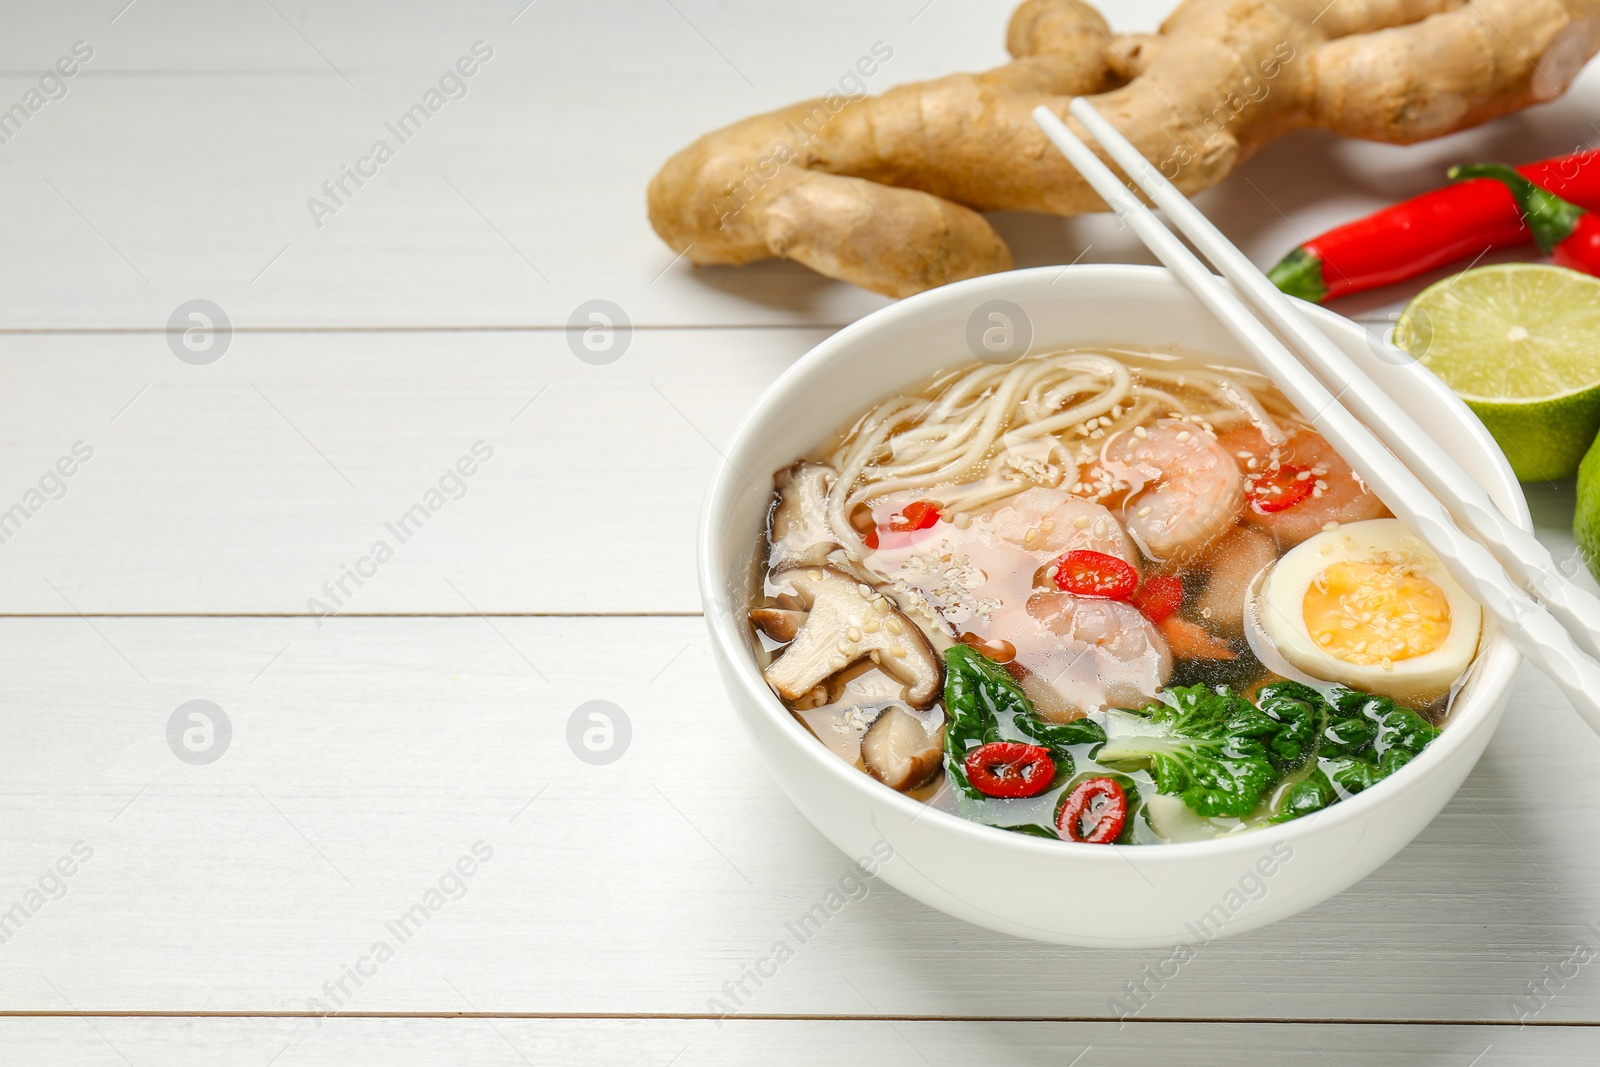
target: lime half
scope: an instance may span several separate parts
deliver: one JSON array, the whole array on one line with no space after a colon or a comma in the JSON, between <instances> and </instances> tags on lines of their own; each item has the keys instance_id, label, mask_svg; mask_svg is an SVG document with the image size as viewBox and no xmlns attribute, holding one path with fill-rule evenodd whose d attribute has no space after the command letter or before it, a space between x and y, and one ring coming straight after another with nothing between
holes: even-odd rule
<instances>
[{"instance_id":1,"label":"lime half","mask_svg":"<svg viewBox=\"0 0 1600 1067\"><path fill-rule=\"evenodd\" d=\"M1548 481L1572 476L1600 428L1600 279L1560 267L1538 264L1505 264L1472 269L1431 286L1408 304L1397 325L1393 341L1448 384L1485 423L1521 481Z\"/></svg>"}]
</instances>

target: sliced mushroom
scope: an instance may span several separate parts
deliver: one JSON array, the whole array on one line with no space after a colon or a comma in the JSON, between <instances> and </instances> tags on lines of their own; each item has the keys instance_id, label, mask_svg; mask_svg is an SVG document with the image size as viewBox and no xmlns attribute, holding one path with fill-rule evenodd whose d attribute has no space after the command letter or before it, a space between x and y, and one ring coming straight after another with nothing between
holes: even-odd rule
<instances>
[{"instance_id":1,"label":"sliced mushroom","mask_svg":"<svg viewBox=\"0 0 1600 1067\"><path fill-rule=\"evenodd\" d=\"M759 608L750 610L750 621L759 628L763 634L775 641L786 643L793 640L797 634L805 618L805 612L778 608Z\"/></svg>"},{"instance_id":2,"label":"sliced mushroom","mask_svg":"<svg viewBox=\"0 0 1600 1067\"><path fill-rule=\"evenodd\" d=\"M943 726L931 738L917 717L902 708L892 707L881 713L861 740L861 754L868 773L892 788L904 792L914 789L930 780L942 766Z\"/></svg>"},{"instance_id":3,"label":"sliced mushroom","mask_svg":"<svg viewBox=\"0 0 1600 1067\"><path fill-rule=\"evenodd\" d=\"M779 607L807 613L793 640L764 672L767 681L787 700L802 699L824 681L864 657L870 657L881 670L906 686L904 700L917 709L930 705L939 693L942 677L941 663L919 628L886 597L831 566L789 568L771 575L771 580L779 589Z\"/></svg>"},{"instance_id":4,"label":"sliced mushroom","mask_svg":"<svg viewBox=\"0 0 1600 1067\"><path fill-rule=\"evenodd\" d=\"M822 564L832 550L838 546L827 520L827 498L838 473L831 466L802 460L775 474L776 503L771 517L769 565L775 569L792 566Z\"/></svg>"}]
</instances>

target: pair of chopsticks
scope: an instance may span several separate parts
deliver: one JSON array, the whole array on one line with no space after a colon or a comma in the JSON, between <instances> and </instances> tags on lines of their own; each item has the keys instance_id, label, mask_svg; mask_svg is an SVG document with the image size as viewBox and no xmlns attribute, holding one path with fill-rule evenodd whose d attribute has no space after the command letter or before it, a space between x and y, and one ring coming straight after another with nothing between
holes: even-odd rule
<instances>
[{"instance_id":1,"label":"pair of chopsticks","mask_svg":"<svg viewBox=\"0 0 1600 1067\"><path fill-rule=\"evenodd\" d=\"M1477 481L1344 353L1113 126L1080 97L1068 109L1117 164L1234 288L1227 288L1054 112L1042 105L1032 113L1037 124L1120 218L1256 360L1260 367L1397 516L1433 549L1450 574L1497 620L1520 651L1555 680L1593 730L1600 727L1600 601L1566 579L1543 544L1504 515ZM1421 377L1430 372L1408 360L1403 371Z\"/></svg>"}]
</instances>

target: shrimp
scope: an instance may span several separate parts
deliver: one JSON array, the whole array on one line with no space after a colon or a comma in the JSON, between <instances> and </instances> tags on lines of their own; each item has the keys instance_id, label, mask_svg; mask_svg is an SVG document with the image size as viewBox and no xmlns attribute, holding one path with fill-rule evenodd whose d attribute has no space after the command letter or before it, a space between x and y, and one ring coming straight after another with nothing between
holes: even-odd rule
<instances>
[{"instance_id":1,"label":"shrimp","mask_svg":"<svg viewBox=\"0 0 1600 1067\"><path fill-rule=\"evenodd\" d=\"M1119 520L1104 506L1056 489L1032 488L988 509L977 519L995 538L1021 548L1041 562L1052 560L1070 550L1089 549L1117 557L1137 567L1138 554Z\"/></svg>"},{"instance_id":2,"label":"shrimp","mask_svg":"<svg viewBox=\"0 0 1600 1067\"><path fill-rule=\"evenodd\" d=\"M1278 558L1278 551L1271 533L1250 525L1238 525L1212 546L1200 561L1206 568L1208 575L1203 591L1191 609L1212 628L1234 638L1243 635L1243 614L1252 581Z\"/></svg>"},{"instance_id":3,"label":"shrimp","mask_svg":"<svg viewBox=\"0 0 1600 1067\"><path fill-rule=\"evenodd\" d=\"M1118 705L1133 706L1153 698L1172 672L1171 652L1154 625L1138 609L1119 601L1083 598L1056 592L1040 592L1030 598L1022 609L997 622L996 632L1005 632L1016 648L1016 662L1053 691L1060 701L1037 700L1044 715L1057 720L1081 717L1084 713Z\"/></svg>"},{"instance_id":4,"label":"shrimp","mask_svg":"<svg viewBox=\"0 0 1600 1067\"><path fill-rule=\"evenodd\" d=\"M1036 487L993 505L961 524L943 521L884 541L866 559L864 566L913 603L922 604L957 633L968 629L980 635L1003 632L994 624L995 617L1022 606L1042 586L1054 591L1052 565L1063 553L1075 549L1090 549L1120 558L1137 569L1141 557L1117 517L1105 507L1061 490Z\"/></svg>"},{"instance_id":5,"label":"shrimp","mask_svg":"<svg viewBox=\"0 0 1600 1067\"><path fill-rule=\"evenodd\" d=\"M1244 501L1243 478L1234 460L1210 433L1198 426L1175 419L1161 419L1150 429L1142 426L1112 436L1103 449L1101 463L1108 475L1129 488L1121 510L1129 531L1144 553L1156 561L1197 554L1235 523Z\"/></svg>"},{"instance_id":6,"label":"shrimp","mask_svg":"<svg viewBox=\"0 0 1600 1067\"><path fill-rule=\"evenodd\" d=\"M1223 434L1218 442L1235 461L1246 479L1271 478L1285 467L1297 469L1293 477L1309 483L1313 488L1302 500L1280 510L1263 511L1247 506L1243 512L1244 521L1270 532L1285 551L1324 529L1328 523L1346 523L1390 516L1390 512L1323 436L1304 427L1290 427L1287 443L1275 448L1268 445L1256 428L1243 428Z\"/></svg>"}]
</instances>

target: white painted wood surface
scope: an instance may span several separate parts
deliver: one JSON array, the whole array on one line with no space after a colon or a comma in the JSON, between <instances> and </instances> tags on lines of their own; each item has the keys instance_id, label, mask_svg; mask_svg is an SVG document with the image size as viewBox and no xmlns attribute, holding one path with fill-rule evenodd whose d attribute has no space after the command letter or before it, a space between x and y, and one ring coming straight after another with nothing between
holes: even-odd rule
<instances>
[{"instance_id":1,"label":"white painted wood surface","mask_svg":"<svg viewBox=\"0 0 1600 1067\"><path fill-rule=\"evenodd\" d=\"M878 84L996 63L1009 3L485 2L446 5L110 2L14 6L0 41L0 107L81 39L95 58L0 151L7 251L0 272L0 513L81 440L94 454L0 549L0 908L30 905L0 946L0 1046L14 1063L875 1062L1422 1064L1589 1063L1600 1044L1600 964L1570 965L1576 947L1600 952L1599 745L1544 678L1525 670L1503 728L1453 803L1413 845L1367 881L1290 922L1208 946L1119 1028L1115 998L1164 956L1045 948L962 925L874 883L803 945L785 927L840 882L847 863L779 796L735 726L710 662L692 579L694 523L717 452L754 396L809 345L883 301L784 264L692 272L653 237L643 215L643 184L665 155L708 128L826 88L877 39L896 49ZM1600 78L1592 69L1568 100L1442 143L1401 150L1303 136L1270 148L1204 204L1262 262L1333 221L1435 184L1445 162L1473 156L1531 158L1594 142ZM479 39L495 50L456 100L319 229L304 202ZM1106 220L999 219L1023 263L1144 259ZM562 326L582 300L613 299L637 326L624 357L605 367L579 361ZM163 332L174 307L198 297L219 303L238 329L218 363L180 363ZM566 743L567 719L588 700L614 701L633 725L629 749L609 767L581 763ZM168 749L168 717L196 698L222 707L234 734L220 761L195 767ZM404 944L387 928L480 841L494 855ZM387 529L480 441L494 451L404 545ZM718 1027L725 988L778 939L795 941L796 955ZM319 626L312 605L382 537L396 551ZM1542 535L1563 559L1570 554L1571 485L1531 492ZM308 1018L380 937L396 950L337 1005L363 1018ZM1137 0L1109 11L1119 29L1154 27L1167 0ZM1379 319L1398 295L1385 291L1342 309ZM1068 887L1062 906L1092 906L1092 890Z\"/></svg>"},{"instance_id":2,"label":"white painted wood surface","mask_svg":"<svg viewBox=\"0 0 1600 1067\"><path fill-rule=\"evenodd\" d=\"M147 1020L31 1019L13 1028L11 1048L20 1064L71 1061L84 1067L126 1067L127 1063L206 1067L222 1063L269 1063L337 1067L361 1061L407 1067L445 1062L505 1067L552 1063L685 1064L739 1067L755 1062L783 1067L833 1063L920 1067L1002 1062L1020 1067L1049 1067L1178 1062L1187 1067L1232 1067L1244 1061L1282 1067L1448 1067L1518 1063L1579 1067L1594 1063L1594 1033L1588 1028L1502 1028L1303 1024L1196 1024L1118 1028L1113 1024L964 1021L783 1021L724 1024L685 1021L473 1019L333 1020L318 1029L313 1020L257 1019Z\"/></svg>"},{"instance_id":3,"label":"white painted wood surface","mask_svg":"<svg viewBox=\"0 0 1600 1067\"><path fill-rule=\"evenodd\" d=\"M339 619L317 629L309 619L7 619L0 628L3 715L12 752L0 822L8 860L0 901L18 900L79 839L95 854L0 950L0 1003L10 1010L303 1011L381 938L396 952L342 1007L352 1011L457 1011L439 992L448 976L485 1012L699 1014L780 938L796 953L742 1008L756 1014L1116 1018L1110 999L1170 954L1069 950L1022 942L965 926L874 884L803 945L787 927L846 876L849 862L808 826L771 784L721 696L700 619ZM1417 841L1376 875L1321 907L1255 934L1211 944L1158 991L1144 1015L1162 1017L1517 1021L1511 1001L1582 942L1600 953L1600 865L1584 815L1600 807L1600 788L1590 772L1600 747L1545 679L1528 669L1514 710L1459 796ZM193 767L174 758L163 731L174 708L194 698L215 702L233 724L231 747L216 764ZM613 701L632 722L632 743L618 763L595 768L574 758L565 738L569 715L588 700ZM465 890L403 946L387 928L480 839L494 850ZM1600 964L1552 989L1539 1021L1600 1021ZM1552 818L1546 777L1574 783ZM1092 887L1063 888L1064 906L1092 906Z\"/></svg>"},{"instance_id":4,"label":"white painted wood surface","mask_svg":"<svg viewBox=\"0 0 1600 1067\"><path fill-rule=\"evenodd\" d=\"M645 182L667 156L702 133L761 110L825 93L879 39L895 50L870 87L1001 63L1010 1L883 0L879 3L685 0L476 0L444 6L363 2L339 5L141 0L111 22L126 0L30 5L9 15L0 51L0 99L10 104L79 39L95 50L64 98L47 104L0 152L0 202L6 205L8 257L0 267L0 328L162 328L177 305L199 297L219 303L237 326L563 325L582 301L610 298L638 325L843 324L886 301L787 264L692 271L652 235L643 212ZM1600 67L1566 99L1475 132L1410 150L1303 135L1270 147L1201 203L1237 242L1266 263L1328 224L1441 183L1446 165L1463 159L1555 155L1593 139ZM481 39L494 53L454 99L319 228L306 205L454 63ZM1019 214L998 220L1021 264L1148 260L1139 245L1104 217L1067 222ZM1171 0L1120 0L1105 6L1117 29L1154 29Z\"/></svg>"}]
</instances>

